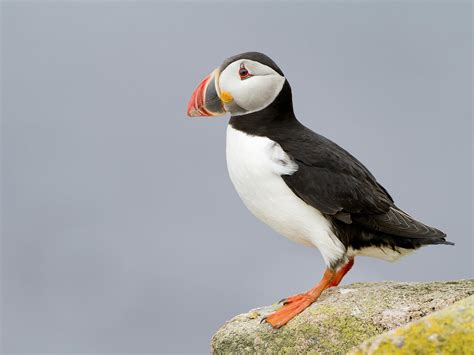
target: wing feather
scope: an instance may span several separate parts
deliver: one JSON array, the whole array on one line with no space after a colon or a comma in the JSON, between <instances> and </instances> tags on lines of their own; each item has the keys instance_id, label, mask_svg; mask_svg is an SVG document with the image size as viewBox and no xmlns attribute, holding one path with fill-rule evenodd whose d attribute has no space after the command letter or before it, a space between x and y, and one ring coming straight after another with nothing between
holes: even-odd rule
<instances>
[{"instance_id":1,"label":"wing feather","mask_svg":"<svg viewBox=\"0 0 474 355\"><path fill-rule=\"evenodd\" d=\"M295 194L308 204L316 208L322 213L333 217L346 224L357 224L374 231L401 237L414 238L439 238L444 239L446 235L438 229L428 226L416 220L395 206L394 201L383 186L378 183L375 178L363 164L346 151L328 139L305 128L304 133L297 135L300 139L299 143L291 142L283 142L282 147L294 160L298 165L298 169L294 174L282 176L283 180Z\"/></svg>"}]
</instances>

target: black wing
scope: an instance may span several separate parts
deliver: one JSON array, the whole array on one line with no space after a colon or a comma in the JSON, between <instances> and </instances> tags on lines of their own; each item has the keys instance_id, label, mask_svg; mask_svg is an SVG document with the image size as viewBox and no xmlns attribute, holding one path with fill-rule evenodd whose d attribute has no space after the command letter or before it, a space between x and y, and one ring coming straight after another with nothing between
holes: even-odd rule
<instances>
[{"instance_id":1,"label":"black wing","mask_svg":"<svg viewBox=\"0 0 474 355\"><path fill-rule=\"evenodd\" d=\"M282 178L292 191L304 201L317 209L322 213L333 217L347 224L357 224L371 230L408 238L444 238L445 234L416 220L396 207L390 195L376 180L363 164L346 151L328 139L300 125L296 132L294 131L291 139L281 141L282 148L293 158L298 165L298 169L293 175L283 175Z\"/></svg>"},{"instance_id":2,"label":"black wing","mask_svg":"<svg viewBox=\"0 0 474 355\"><path fill-rule=\"evenodd\" d=\"M294 160L298 164L298 169L294 174L282 176L287 185L303 200L325 214L332 215L342 212L353 214L375 214L387 212L393 204L393 200L383 187L379 185L373 176L359 161L346 151L328 139L305 128L300 134L293 134L294 141L281 142L282 147Z\"/></svg>"}]
</instances>

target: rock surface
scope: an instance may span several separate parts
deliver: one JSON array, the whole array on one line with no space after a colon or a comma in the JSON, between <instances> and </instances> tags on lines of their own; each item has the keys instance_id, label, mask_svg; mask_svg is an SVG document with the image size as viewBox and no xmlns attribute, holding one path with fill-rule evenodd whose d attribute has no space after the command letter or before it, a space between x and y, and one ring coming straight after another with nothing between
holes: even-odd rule
<instances>
[{"instance_id":1,"label":"rock surface","mask_svg":"<svg viewBox=\"0 0 474 355\"><path fill-rule=\"evenodd\" d=\"M429 315L419 320L373 338L367 341L350 351L350 355L377 354L391 354L395 353L412 354L428 353L429 354L465 354L474 352L474 295L453 304L442 310Z\"/></svg>"},{"instance_id":2,"label":"rock surface","mask_svg":"<svg viewBox=\"0 0 474 355\"><path fill-rule=\"evenodd\" d=\"M319 300L279 330L275 330L268 324L260 322L263 317L279 307L277 304L255 309L235 317L223 325L213 337L211 343L212 354L227 354L231 353L248 354L267 354L276 353L280 354L309 353L344 353L368 339L421 318L474 294L474 279L444 282L412 283L383 282L377 283L357 283L327 290L321 296ZM362 353L371 347L371 343L360 349Z\"/></svg>"}]
</instances>

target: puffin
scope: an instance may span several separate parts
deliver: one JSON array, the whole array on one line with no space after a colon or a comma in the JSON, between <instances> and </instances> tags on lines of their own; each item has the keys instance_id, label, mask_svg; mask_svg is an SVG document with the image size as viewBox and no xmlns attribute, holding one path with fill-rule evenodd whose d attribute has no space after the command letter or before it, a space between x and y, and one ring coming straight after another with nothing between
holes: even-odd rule
<instances>
[{"instance_id":1,"label":"puffin","mask_svg":"<svg viewBox=\"0 0 474 355\"><path fill-rule=\"evenodd\" d=\"M319 250L326 266L323 276L317 284L307 292L293 295L282 300L278 309L261 320L276 328L280 328L316 301L325 289L337 286L352 267L356 256L368 256L390 261L394 261L425 245L455 245L446 240L446 233L420 222L398 207L388 192L362 163L340 146L303 125L295 116L290 84L277 64L265 54L257 52L246 52L228 58L198 84L189 101L187 112L189 117L231 115L226 131L226 157L229 176L238 194L245 205L254 215L278 233L293 241Z\"/></svg>"}]
</instances>

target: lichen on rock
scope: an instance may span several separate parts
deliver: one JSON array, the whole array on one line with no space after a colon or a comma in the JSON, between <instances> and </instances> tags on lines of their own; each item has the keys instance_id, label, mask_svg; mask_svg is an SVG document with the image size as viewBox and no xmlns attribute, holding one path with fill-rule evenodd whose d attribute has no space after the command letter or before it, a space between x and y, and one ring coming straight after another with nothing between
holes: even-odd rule
<instances>
[{"instance_id":1,"label":"lichen on rock","mask_svg":"<svg viewBox=\"0 0 474 355\"><path fill-rule=\"evenodd\" d=\"M278 305L269 306L255 309L235 317L222 326L213 337L211 343L212 354L264 354L325 353L344 353L368 339L400 326L419 319L429 314L442 309L474 293L474 279L444 282L414 283L382 282L378 283L357 283L327 290L321 295L320 299L282 328L275 330L268 324L259 322L263 317L276 309ZM395 337L393 343L400 345L402 338ZM404 337L403 344L408 343ZM432 339L436 340L434 334Z\"/></svg>"},{"instance_id":2,"label":"lichen on rock","mask_svg":"<svg viewBox=\"0 0 474 355\"><path fill-rule=\"evenodd\" d=\"M406 325L368 340L349 353L353 355L372 354L387 354L391 353L412 354L422 353L433 354L466 354L474 352L474 296L470 296L442 310L427 316L415 322L410 323Z\"/></svg>"}]
</instances>

